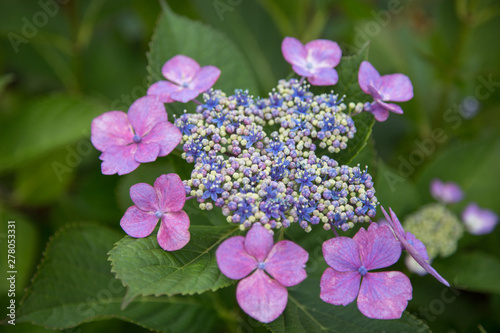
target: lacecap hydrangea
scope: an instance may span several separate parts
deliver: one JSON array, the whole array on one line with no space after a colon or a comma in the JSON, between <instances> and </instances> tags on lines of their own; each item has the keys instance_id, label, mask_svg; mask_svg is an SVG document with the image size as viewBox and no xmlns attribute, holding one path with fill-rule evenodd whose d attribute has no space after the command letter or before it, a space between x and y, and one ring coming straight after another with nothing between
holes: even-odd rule
<instances>
[{"instance_id":1,"label":"lacecap hydrangea","mask_svg":"<svg viewBox=\"0 0 500 333\"><path fill-rule=\"evenodd\" d=\"M229 223L236 224L247 235L231 237L222 242L217 252L217 263L223 274L239 281L236 298L243 311L261 322L271 322L280 316L286 307L288 297L287 288L298 284L306 278L308 252L289 240L273 241L274 230L299 227L308 232L317 227L337 236L323 243L323 253L329 266L321 280L321 300L336 305L346 305L357 298L360 311L370 318L391 319L400 317L412 295L411 282L400 272L367 272L394 264L406 249L427 270L442 282L448 284L428 263L424 247L413 248L415 237L404 236L401 226L391 209L391 226L379 226L373 222L379 204L373 182L367 166L338 164L335 155L347 149L358 132L353 118L362 112L371 112L377 121L385 121L391 112L403 114L401 107L387 101L407 101L413 97L413 88L408 77L402 74L380 75L370 63L363 61L357 74L360 90L373 98L373 102L352 101L345 103L346 97L335 93L332 86L343 80L335 68L341 61L343 53L335 41L315 40L304 45L295 38L285 37L281 47L284 57L299 77L281 81L266 95L258 98L240 86L230 93L212 87L223 73L214 66L200 66L195 60L183 55L177 55L165 63L161 72L167 80L154 83L138 105L134 104L127 118L123 112L113 111L95 119L92 128L92 141L102 153L103 172L107 174L132 172L141 163L151 162L171 152L175 145L182 150L181 155L192 167L190 178L182 180L174 174L159 175L154 187L146 184L134 185L130 191L135 205L129 208L121 222L125 232L136 239L151 234L159 219L158 242L165 251L180 251L189 240L189 217L182 209L186 200L196 200L201 210L220 209ZM168 122L163 103L196 102L196 107L176 116L172 123ZM346 231L361 223L371 224L357 232L353 239L338 236L338 230ZM311 86L328 86L327 92L315 93ZM345 285L338 281L357 281L357 285ZM149 110L154 110L154 122L150 121ZM119 126L112 120L121 116Z\"/></svg>"}]
</instances>

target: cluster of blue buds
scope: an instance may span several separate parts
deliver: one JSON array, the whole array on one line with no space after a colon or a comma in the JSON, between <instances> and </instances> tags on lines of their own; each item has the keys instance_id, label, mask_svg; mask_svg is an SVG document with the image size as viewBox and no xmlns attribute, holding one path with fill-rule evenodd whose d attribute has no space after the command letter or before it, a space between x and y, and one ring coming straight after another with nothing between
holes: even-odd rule
<instances>
[{"instance_id":1,"label":"cluster of blue buds","mask_svg":"<svg viewBox=\"0 0 500 333\"><path fill-rule=\"evenodd\" d=\"M309 91L309 85L294 79L288 81L282 80L267 98L254 98L245 90L236 90L232 96L226 96L221 90L211 90L203 95L205 103L198 106L195 114L185 113L176 119L174 124L182 131L183 158L194 164L191 179L184 181L187 194L196 197L201 209L211 210L214 205L221 208L228 222L239 223L242 229L249 229L254 222L259 222L268 229L286 227L296 222L307 232L311 230L311 225L322 223L325 230L335 227L346 231L357 222L368 222L376 213L377 201L371 175L359 167L340 166L336 160L324 154L335 154L346 148L348 140L354 137L356 130L353 119L343 111L356 109L352 104L348 108L335 93L316 95Z\"/></svg>"}]
</instances>

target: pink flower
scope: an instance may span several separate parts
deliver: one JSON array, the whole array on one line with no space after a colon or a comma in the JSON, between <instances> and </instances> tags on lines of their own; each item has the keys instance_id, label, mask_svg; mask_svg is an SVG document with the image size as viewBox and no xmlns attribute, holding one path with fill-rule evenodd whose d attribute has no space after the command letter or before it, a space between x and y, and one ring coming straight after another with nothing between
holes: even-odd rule
<instances>
[{"instance_id":1,"label":"pink flower","mask_svg":"<svg viewBox=\"0 0 500 333\"><path fill-rule=\"evenodd\" d=\"M291 64L294 71L300 76L307 77L309 82L313 85L323 86L336 84L338 80L338 75L334 67L338 65L341 59L342 52L337 43L329 40L324 40L320 39L309 42L305 46L299 41L292 37L285 37L281 46L283 55L286 61Z\"/></svg>"},{"instance_id":2,"label":"pink flower","mask_svg":"<svg viewBox=\"0 0 500 333\"><path fill-rule=\"evenodd\" d=\"M407 276L400 272L393 271L387 272L371 272L367 271L387 267L395 263L401 255L401 247L394 237L389 227L385 226L379 227L373 222L367 231L362 227L353 238L343 237L337 237L323 242L323 253L325 260L330 267L326 269L321 278L320 286L321 290L320 297L323 301L336 305L346 305L352 302L357 298L357 304L360 311L367 317L377 319L393 319L400 318L412 296L412 286Z\"/></svg>"},{"instance_id":3,"label":"pink flower","mask_svg":"<svg viewBox=\"0 0 500 333\"><path fill-rule=\"evenodd\" d=\"M185 103L193 99L213 86L219 77L221 72L217 67L211 66L207 66L201 67L196 61L189 57L182 55L176 55L165 63L162 69L163 76L173 82L165 81L159 81L150 86L146 94L156 96L164 103L170 103L176 101Z\"/></svg>"},{"instance_id":4,"label":"pink flower","mask_svg":"<svg viewBox=\"0 0 500 333\"><path fill-rule=\"evenodd\" d=\"M93 120L91 126L91 141L95 148L102 152L100 159L103 161L101 167L103 174L109 175L117 173L121 175L129 173L136 169L140 164L155 161L158 156L166 156L179 144L182 135L178 128L169 122L164 105L154 98L145 96L137 100L130 106L128 114L121 111L112 111L104 113Z\"/></svg>"},{"instance_id":5,"label":"pink flower","mask_svg":"<svg viewBox=\"0 0 500 333\"><path fill-rule=\"evenodd\" d=\"M155 180L154 187L145 183L134 184L130 189L130 196L135 205L128 208L121 220L120 224L123 229L129 236L137 238L143 238L149 236L153 231L159 219L162 219L157 236L158 243L164 250L173 251L180 249L188 243L190 238L189 228L190 222L188 215L182 209L186 199L185 189L180 177L176 174L162 175Z\"/></svg>"},{"instance_id":6,"label":"pink flower","mask_svg":"<svg viewBox=\"0 0 500 333\"><path fill-rule=\"evenodd\" d=\"M280 241L273 246L273 238L269 231L256 222L245 237L239 236L229 238L220 245L216 252L217 263L222 273L228 277L235 280L242 279L238 284L236 292L237 301L243 311L260 322L269 323L279 317L286 307L288 295L286 287L297 285L306 278L305 265L308 259L308 253L299 246L292 242L287 240Z\"/></svg>"},{"instance_id":7,"label":"pink flower","mask_svg":"<svg viewBox=\"0 0 500 333\"><path fill-rule=\"evenodd\" d=\"M360 87L366 94L371 94L375 101L370 106L369 110L375 117L376 121L385 121L389 115L389 111L400 114L404 113L400 106L390 103L385 103L388 101L401 102L408 101L413 98L413 87L410 80L406 75L400 74L394 74L381 76L375 68L367 61L362 61L358 74L358 80Z\"/></svg>"},{"instance_id":8,"label":"pink flower","mask_svg":"<svg viewBox=\"0 0 500 333\"><path fill-rule=\"evenodd\" d=\"M413 258L419 264L429 273L435 277L440 282L449 287L451 285L427 262L429 258L424 244L419 240L415 236L409 232L405 232L399 220L390 207L390 217L381 205L381 209L385 217L393 230L396 237L400 242L402 247L408 251L408 252Z\"/></svg>"},{"instance_id":9,"label":"pink flower","mask_svg":"<svg viewBox=\"0 0 500 333\"><path fill-rule=\"evenodd\" d=\"M470 203L465 209L462 214L462 218L467 229L469 233L476 235L481 235L491 233L497 224L498 222L498 216L493 211L486 209L482 209L475 203Z\"/></svg>"},{"instance_id":10,"label":"pink flower","mask_svg":"<svg viewBox=\"0 0 500 333\"><path fill-rule=\"evenodd\" d=\"M444 203L457 203L463 199L463 193L459 185L453 182L449 182L445 183L438 179L433 179L430 186L430 190L431 194L435 199Z\"/></svg>"}]
</instances>

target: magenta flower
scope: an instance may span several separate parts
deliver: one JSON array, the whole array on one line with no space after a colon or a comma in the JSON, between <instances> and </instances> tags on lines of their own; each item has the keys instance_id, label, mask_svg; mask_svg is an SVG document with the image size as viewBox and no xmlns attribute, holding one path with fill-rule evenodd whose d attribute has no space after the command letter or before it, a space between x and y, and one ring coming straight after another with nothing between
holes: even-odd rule
<instances>
[{"instance_id":1,"label":"magenta flower","mask_svg":"<svg viewBox=\"0 0 500 333\"><path fill-rule=\"evenodd\" d=\"M164 105L154 98L145 96L137 100L131 105L127 114L121 111L113 111L107 112L93 119L91 126L91 141L95 148L102 152L100 158L102 162L101 169L103 174L108 175L117 173L121 175L129 173L136 169L140 164L155 161L158 156L166 156L179 144L182 135L178 128L169 122Z\"/></svg>"},{"instance_id":2,"label":"magenta flower","mask_svg":"<svg viewBox=\"0 0 500 333\"><path fill-rule=\"evenodd\" d=\"M146 94L156 96L164 103L170 103L176 101L185 103L193 99L213 86L219 77L221 72L217 67L211 66L207 66L201 67L196 61L189 57L182 55L176 55L165 63L161 70L164 77L171 81L159 81L150 86Z\"/></svg>"},{"instance_id":3,"label":"magenta flower","mask_svg":"<svg viewBox=\"0 0 500 333\"><path fill-rule=\"evenodd\" d=\"M273 245L273 236L259 223L255 223L245 237L241 236L232 237L224 241L216 251L216 259L221 272L229 278L237 280L242 279L238 284L236 292L237 301L243 311L260 322L269 323L279 317L286 307L288 295L286 287L297 285L306 278L305 265L308 259L308 253L299 246L289 240L282 240Z\"/></svg>"},{"instance_id":4,"label":"magenta flower","mask_svg":"<svg viewBox=\"0 0 500 333\"><path fill-rule=\"evenodd\" d=\"M409 278L401 272L394 271L384 272L369 272L367 271L387 267L395 263L401 255L401 247L395 238L390 228L386 226L378 227L377 223L372 223L367 231L362 227L353 238L343 237L337 237L323 242L323 253L325 260L330 267L326 269L321 278L320 286L321 290L320 297L323 301L336 305L348 305L357 298L357 304L360 311L367 317L377 319L393 319L400 318L412 296L412 288Z\"/></svg>"},{"instance_id":5,"label":"magenta flower","mask_svg":"<svg viewBox=\"0 0 500 333\"><path fill-rule=\"evenodd\" d=\"M389 115L389 111L400 114L404 113L400 106L390 103L385 103L388 101L400 102L409 101L413 96L413 87L410 80L406 75L400 74L394 74L381 76L375 68L367 61L362 61L358 74L358 81L361 88L366 94L370 94L374 99L374 102L370 106L369 110L375 117L376 121L385 121Z\"/></svg>"},{"instance_id":6,"label":"magenta flower","mask_svg":"<svg viewBox=\"0 0 500 333\"><path fill-rule=\"evenodd\" d=\"M182 209L186 199L185 189L180 177L176 174L162 175L155 180L154 187L145 183L134 184L130 189L130 196L135 205L128 208L121 220L120 224L123 229L129 236L137 238L143 238L149 236L153 231L159 219L161 219L159 230L157 236L158 243L165 251L174 251L182 248L189 242L190 236L189 230L190 222L188 215Z\"/></svg>"},{"instance_id":7,"label":"magenta flower","mask_svg":"<svg viewBox=\"0 0 500 333\"><path fill-rule=\"evenodd\" d=\"M493 231L498 222L498 215L492 211L487 209L482 209L475 203L470 203L465 209L462 214L462 218L467 229L469 233L476 235L480 235L487 234Z\"/></svg>"},{"instance_id":8,"label":"magenta flower","mask_svg":"<svg viewBox=\"0 0 500 333\"><path fill-rule=\"evenodd\" d=\"M463 193L459 185L453 182L449 182L445 183L438 179L433 179L430 186L430 191L432 196L437 200L444 203L457 203L463 199Z\"/></svg>"},{"instance_id":9,"label":"magenta flower","mask_svg":"<svg viewBox=\"0 0 500 333\"><path fill-rule=\"evenodd\" d=\"M449 287L450 285L428 262L429 258L424 244L419 240L415 236L409 232L405 232L399 220L390 207L390 217L381 205L381 209L385 217L393 230L396 237L400 242L402 247L408 251L408 252L413 258L418 263L429 273L435 277L439 281L445 285Z\"/></svg>"},{"instance_id":10,"label":"magenta flower","mask_svg":"<svg viewBox=\"0 0 500 333\"><path fill-rule=\"evenodd\" d=\"M313 85L321 86L332 85L336 84L338 80L338 75L334 67L338 65L341 59L342 52L337 43L329 40L324 40L320 39L309 42L305 46L299 41L292 37L285 37L281 46L283 55L286 61L291 64L294 71L300 76L307 77L309 82Z\"/></svg>"}]
</instances>

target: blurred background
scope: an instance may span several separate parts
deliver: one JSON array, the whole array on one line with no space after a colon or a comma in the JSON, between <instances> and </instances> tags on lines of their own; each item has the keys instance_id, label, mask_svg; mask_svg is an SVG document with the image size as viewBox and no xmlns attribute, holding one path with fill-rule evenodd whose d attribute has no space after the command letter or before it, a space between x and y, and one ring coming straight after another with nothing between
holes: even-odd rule
<instances>
[{"instance_id":1,"label":"blurred background","mask_svg":"<svg viewBox=\"0 0 500 333\"><path fill-rule=\"evenodd\" d=\"M319 38L335 40L341 47L344 55L354 54L369 41L369 61L383 74L404 73L412 80L415 98L402 104L404 115L391 114L387 122L374 124L372 138L353 163L367 164L374 178L379 200L384 207L391 206L401 219L433 201L429 193L429 182L435 177L458 183L466 193L463 201L448 208L458 217L470 201L500 214L500 36L500 2L492 0L386 1L351 0L347 1L311 0L291 2L284 0L187 0L167 2L174 12L225 34L246 57L258 90L249 92L255 96L266 96L279 79L287 77L292 70L281 55L281 41L286 36L293 36L304 42ZM0 3L0 238L2 244L1 266L6 268L6 221L15 220L17 224L17 296L18 302L36 270L48 239L61 227L74 222L91 221L119 229L119 221L128 204L127 185L117 176L103 176L100 172L99 152L90 145L90 121L98 115L109 110L126 110L134 100L144 95L149 85L146 56L161 7L157 1L56 0L24 1L5 0ZM402 262L396 267L411 275L415 295L407 310L424 321L436 332L500 332L500 227L490 234L481 236L465 235L458 241L458 251L446 258L437 258L434 264L457 289L450 293L431 278L408 273ZM76 330L85 332L147 331L132 324L113 319L83 325ZM0 282L0 299L5 305L7 284L3 278ZM32 332L49 331L23 323L17 329Z\"/></svg>"}]
</instances>

